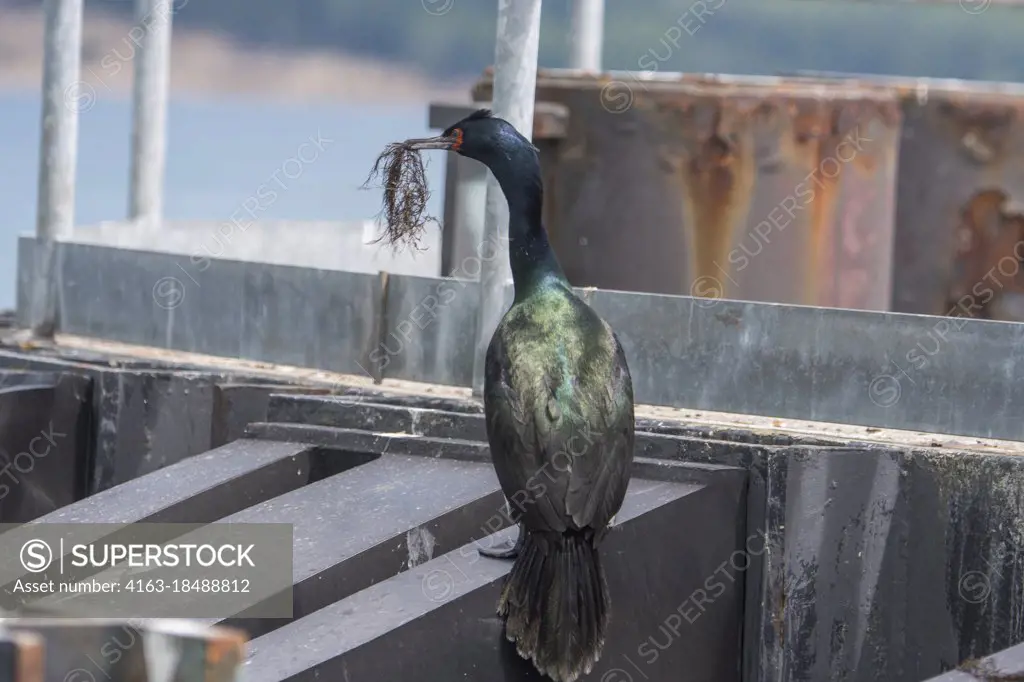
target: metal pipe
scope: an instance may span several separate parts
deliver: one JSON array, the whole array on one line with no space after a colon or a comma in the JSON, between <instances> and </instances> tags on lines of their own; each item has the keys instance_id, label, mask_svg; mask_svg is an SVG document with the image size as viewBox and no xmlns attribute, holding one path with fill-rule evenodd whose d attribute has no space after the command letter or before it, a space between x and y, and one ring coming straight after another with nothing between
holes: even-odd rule
<instances>
[{"instance_id":1,"label":"metal pipe","mask_svg":"<svg viewBox=\"0 0 1024 682\"><path fill-rule=\"evenodd\" d=\"M570 68L594 72L601 72L602 59L605 0L572 0L572 16L571 37Z\"/></svg>"},{"instance_id":2,"label":"metal pipe","mask_svg":"<svg viewBox=\"0 0 1024 682\"><path fill-rule=\"evenodd\" d=\"M499 0L494 70L494 79L492 107L495 115L508 121L525 137L532 140L541 12L541 0ZM484 241L481 245L481 295L476 353L474 359L473 394L482 395L486 350L494 331L512 299L511 272L508 259L508 206L494 175L488 171Z\"/></svg>"},{"instance_id":3,"label":"metal pipe","mask_svg":"<svg viewBox=\"0 0 1024 682\"><path fill-rule=\"evenodd\" d=\"M174 4L169 0L136 0L136 27L131 30L130 37L137 47L134 73L133 96L133 122L129 206L129 220L157 224L162 217L162 206L166 157L166 120L170 65L171 32Z\"/></svg>"},{"instance_id":4,"label":"metal pipe","mask_svg":"<svg viewBox=\"0 0 1024 682\"><path fill-rule=\"evenodd\" d=\"M51 339L56 329L57 305L57 283L56 240L72 235L74 222L76 157L77 153L78 115L80 108L89 106L87 93L82 93L83 83L79 80L83 10L83 0L45 0L44 65L43 69L40 162L38 186L35 263L29 284L26 326L38 337Z\"/></svg>"}]
</instances>

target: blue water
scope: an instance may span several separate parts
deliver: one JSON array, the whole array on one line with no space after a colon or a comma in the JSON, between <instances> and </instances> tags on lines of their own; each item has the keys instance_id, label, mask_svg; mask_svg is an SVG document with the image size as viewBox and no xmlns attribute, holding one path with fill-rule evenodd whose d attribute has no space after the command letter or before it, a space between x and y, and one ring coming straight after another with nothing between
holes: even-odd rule
<instances>
[{"instance_id":1,"label":"blue water","mask_svg":"<svg viewBox=\"0 0 1024 682\"><path fill-rule=\"evenodd\" d=\"M241 99L172 101L168 113L168 148L164 213L168 220L226 220L274 174L288 187L260 215L260 219L331 220L360 220L373 217L379 208L380 192L359 190L376 156L388 142L427 134L427 105L288 105ZM35 230L41 105L39 95L0 93L0 290L0 309L14 307L17 237ZM101 99L80 117L75 223L82 224L124 219L127 213L131 120L128 100ZM433 193L430 210L439 215L445 164L436 153L426 166ZM307 163L286 162L300 152ZM308 143L320 136L322 151Z\"/></svg>"}]
</instances>

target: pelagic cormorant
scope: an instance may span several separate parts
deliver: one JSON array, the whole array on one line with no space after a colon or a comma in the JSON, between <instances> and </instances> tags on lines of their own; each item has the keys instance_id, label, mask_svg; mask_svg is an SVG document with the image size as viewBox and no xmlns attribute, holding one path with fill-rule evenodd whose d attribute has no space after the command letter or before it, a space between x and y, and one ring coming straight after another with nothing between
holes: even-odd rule
<instances>
[{"instance_id":1,"label":"pelagic cormorant","mask_svg":"<svg viewBox=\"0 0 1024 682\"><path fill-rule=\"evenodd\" d=\"M557 682L570 682L590 671L602 652L609 615L609 593L597 550L626 494L633 459L634 413L632 382L622 347L610 326L574 293L551 248L542 221L542 183L537 149L508 122L480 109L434 138L407 141L408 149L446 149L483 162L497 178L509 206L509 256L515 291L514 302L497 327L487 351L484 395L486 427L494 467L520 534L514 548L503 551L480 550L483 555L515 559L498 604L498 614L504 619L506 637L515 644L519 654Z\"/></svg>"}]
</instances>

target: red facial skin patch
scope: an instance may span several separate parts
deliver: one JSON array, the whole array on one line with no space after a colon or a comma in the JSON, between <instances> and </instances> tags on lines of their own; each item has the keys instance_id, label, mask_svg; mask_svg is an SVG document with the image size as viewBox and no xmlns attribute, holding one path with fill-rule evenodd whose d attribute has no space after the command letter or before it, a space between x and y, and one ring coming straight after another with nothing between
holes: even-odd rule
<instances>
[{"instance_id":1,"label":"red facial skin patch","mask_svg":"<svg viewBox=\"0 0 1024 682\"><path fill-rule=\"evenodd\" d=\"M455 138L455 140L451 147L451 151L458 151L461 146L463 142L463 130L457 128L452 131L452 134Z\"/></svg>"}]
</instances>

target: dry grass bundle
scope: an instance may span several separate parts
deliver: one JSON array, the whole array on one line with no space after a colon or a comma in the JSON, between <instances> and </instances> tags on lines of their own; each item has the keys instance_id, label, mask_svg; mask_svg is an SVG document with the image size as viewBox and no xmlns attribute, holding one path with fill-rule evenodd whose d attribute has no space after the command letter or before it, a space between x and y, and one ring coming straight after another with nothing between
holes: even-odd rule
<instances>
[{"instance_id":1,"label":"dry grass bundle","mask_svg":"<svg viewBox=\"0 0 1024 682\"><path fill-rule=\"evenodd\" d=\"M371 182L382 179L384 192L381 212L377 216L378 220L383 218L384 232L374 243L386 242L397 251L404 245L419 249L419 241L429 223L440 224L437 218L426 213L426 205L430 195L426 180L424 165L419 151L412 148L406 142L390 143L378 157L363 187L368 189Z\"/></svg>"}]
</instances>

